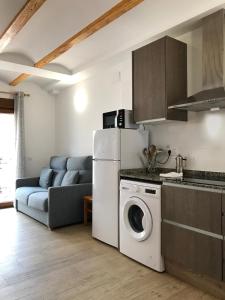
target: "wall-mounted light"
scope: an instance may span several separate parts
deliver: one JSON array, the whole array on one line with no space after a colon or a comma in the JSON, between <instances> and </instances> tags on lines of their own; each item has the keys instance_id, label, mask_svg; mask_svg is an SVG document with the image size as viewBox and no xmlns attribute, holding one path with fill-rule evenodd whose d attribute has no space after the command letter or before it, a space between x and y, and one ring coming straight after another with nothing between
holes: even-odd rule
<instances>
[{"instance_id":1,"label":"wall-mounted light","mask_svg":"<svg viewBox=\"0 0 225 300\"><path fill-rule=\"evenodd\" d=\"M209 113L205 115L205 122L207 130L208 136L213 139L216 139L220 137L222 128L222 121L223 119L221 115L219 114L211 114Z\"/></svg>"},{"instance_id":2,"label":"wall-mounted light","mask_svg":"<svg viewBox=\"0 0 225 300\"><path fill-rule=\"evenodd\" d=\"M87 106L88 102L88 98L87 93L84 87L78 87L76 90L74 98L74 107L77 112L80 113L84 112Z\"/></svg>"}]
</instances>

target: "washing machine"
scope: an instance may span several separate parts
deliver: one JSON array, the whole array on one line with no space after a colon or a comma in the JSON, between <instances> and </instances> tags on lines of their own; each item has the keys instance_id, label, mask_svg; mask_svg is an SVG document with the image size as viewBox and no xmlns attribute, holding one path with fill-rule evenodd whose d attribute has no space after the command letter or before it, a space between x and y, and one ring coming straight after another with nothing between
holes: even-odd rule
<instances>
[{"instance_id":1,"label":"washing machine","mask_svg":"<svg viewBox=\"0 0 225 300\"><path fill-rule=\"evenodd\" d=\"M120 238L119 237L120 245L120 252L129 257L159 272L165 271L163 258L161 254L161 185L140 182L125 180L121 180L120 185L120 218L119 222L120 226L119 232Z\"/></svg>"}]
</instances>

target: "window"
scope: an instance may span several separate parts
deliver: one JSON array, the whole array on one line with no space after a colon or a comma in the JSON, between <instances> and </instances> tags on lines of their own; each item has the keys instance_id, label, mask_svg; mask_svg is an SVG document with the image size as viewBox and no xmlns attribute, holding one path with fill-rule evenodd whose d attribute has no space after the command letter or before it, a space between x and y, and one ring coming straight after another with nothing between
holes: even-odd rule
<instances>
[{"instance_id":1,"label":"window","mask_svg":"<svg viewBox=\"0 0 225 300\"><path fill-rule=\"evenodd\" d=\"M14 99L2 98L0 98L0 113L13 114L14 112Z\"/></svg>"}]
</instances>

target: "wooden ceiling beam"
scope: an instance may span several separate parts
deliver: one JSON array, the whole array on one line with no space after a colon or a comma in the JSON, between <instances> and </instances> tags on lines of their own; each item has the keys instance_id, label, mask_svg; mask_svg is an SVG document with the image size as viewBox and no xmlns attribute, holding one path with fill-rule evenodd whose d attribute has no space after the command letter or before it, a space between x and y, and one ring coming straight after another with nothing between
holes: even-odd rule
<instances>
[{"instance_id":1,"label":"wooden ceiling beam","mask_svg":"<svg viewBox=\"0 0 225 300\"><path fill-rule=\"evenodd\" d=\"M67 51L72 47L77 44L84 40L107 25L115 20L145 0L122 0L101 16L92 22L80 31L67 40L54 50L41 59L36 63L34 65L35 67L40 68L44 67L46 65ZM14 80L9 85L16 86L24 80L30 76L27 74L21 74Z\"/></svg>"},{"instance_id":2,"label":"wooden ceiling beam","mask_svg":"<svg viewBox=\"0 0 225 300\"><path fill-rule=\"evenodd\" d=\"M28 0L22 8L14 18L5 30L0 36L0 53L5 48L18 33L25 25L36 12L42 5L46 0Z\"/></svg>"}]
</instances>

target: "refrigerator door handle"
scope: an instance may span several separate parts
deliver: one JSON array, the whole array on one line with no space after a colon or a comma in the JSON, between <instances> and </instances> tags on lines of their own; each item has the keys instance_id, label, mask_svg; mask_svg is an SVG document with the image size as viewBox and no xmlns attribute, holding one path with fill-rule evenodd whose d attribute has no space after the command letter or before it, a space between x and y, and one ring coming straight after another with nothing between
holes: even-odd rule
<instances>
[{"instance_id":1,"label":"refrigerator door handle","mask_svg":"<svg viewBox=\"0 0 225 300\"><path fill-rule=\"evenodd\" d=\"M119 160L105 159L100 159L94 158L93 161L108 161L111 162L109 161L113 162L117 162L121 160Z\"/></svg>"}]
</instances>

